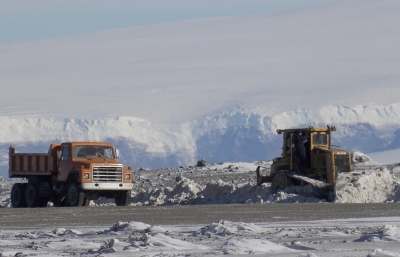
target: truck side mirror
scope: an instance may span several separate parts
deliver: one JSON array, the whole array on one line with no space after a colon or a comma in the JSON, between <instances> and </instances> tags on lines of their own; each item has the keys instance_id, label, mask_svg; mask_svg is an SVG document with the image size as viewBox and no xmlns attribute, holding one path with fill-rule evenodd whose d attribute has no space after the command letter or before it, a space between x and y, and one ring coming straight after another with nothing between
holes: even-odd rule
<instances>
[{"instance_id":1,"label":"truck side mirror","mask_svg":"<svg viewBox=\"0 0 400 257\"><path fill-rule=\"evenodd\" d=\"M117 147L115 150L116 158L119 158L119 150Z\"/></svg>"}]
</instances>

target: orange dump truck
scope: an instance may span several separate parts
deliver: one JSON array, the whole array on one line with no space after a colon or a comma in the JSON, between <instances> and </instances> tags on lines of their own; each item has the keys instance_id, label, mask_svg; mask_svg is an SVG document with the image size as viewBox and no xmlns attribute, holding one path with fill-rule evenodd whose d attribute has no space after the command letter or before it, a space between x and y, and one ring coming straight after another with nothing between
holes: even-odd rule
<instances>
[{"instance_id":1,"label":"orange dump truck","mask_svg":"<svg viewBox=\"0 0 400 257\"><path fill-rule=\"evenodd\" d=\"M9 178L26 178L29 183L15 183L12 188L11 193L11 199L12 207L16 208L27 207L45 207L49 201L53 202L53 206L85 206L89 205L90 200L95 200L101 197L114 198L117 206L126 206L130 204L131 200L131 191L133 187L133 175L131 166L126 168L123 164L118 162L119 151L113 147L111 143L95 142L68 142L59 144L51 144L47 153L16 153L12 145L9 149Z\"/></svg>"}]
</instances>

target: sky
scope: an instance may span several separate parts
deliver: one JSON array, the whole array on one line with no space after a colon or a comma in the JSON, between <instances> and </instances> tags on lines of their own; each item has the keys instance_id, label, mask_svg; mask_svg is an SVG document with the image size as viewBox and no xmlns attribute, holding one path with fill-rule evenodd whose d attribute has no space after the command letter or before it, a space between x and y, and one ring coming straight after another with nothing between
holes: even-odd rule
<instances>
[{"instance_id":1,"label":"sky","mask_svg":"<svg viewBox=\"0 0 400 257\"><path fill-rule=\"evenodd\" d=\"M250 0L245 1L239 0L205 0L199 1L177 0L136 0L132 1L124 0L88 0L84 1L76 0L65 0L57 1L49 0L27 1L0 0L0 43L8 43L59 37L129 27L211 17L230 16L243 16L267 13L292 11L316 5L337 1L339 0Z\"/></svg>"}]
</instances>

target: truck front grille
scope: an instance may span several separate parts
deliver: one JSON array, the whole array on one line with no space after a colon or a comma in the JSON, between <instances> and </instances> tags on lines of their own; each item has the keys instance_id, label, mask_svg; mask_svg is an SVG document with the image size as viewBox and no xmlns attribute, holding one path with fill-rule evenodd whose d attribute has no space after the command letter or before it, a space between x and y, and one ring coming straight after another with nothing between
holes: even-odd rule
<instances>
[{"instance_id":1,"label":"truck front grille","mask_svg":"<svg viewBox=\"0 0 400 257\"><path fill-rule=\"evenodd\" d=\"M94 166L93 168L92 166L93 176L93 182L122 182L122 167L118 166Z\"/></svg>"},{"instance_id":2,"label":"truck front grille","mask_svg":"<svg viewBox=\"0 0 400 257\"><path fill-rule=\"evenodd\" d=\"M347 154L337 154L334 156L335 160L335 164L336 170L337 173L350 172L350 164L349 155Z\"/></svg>"}]
</instances>

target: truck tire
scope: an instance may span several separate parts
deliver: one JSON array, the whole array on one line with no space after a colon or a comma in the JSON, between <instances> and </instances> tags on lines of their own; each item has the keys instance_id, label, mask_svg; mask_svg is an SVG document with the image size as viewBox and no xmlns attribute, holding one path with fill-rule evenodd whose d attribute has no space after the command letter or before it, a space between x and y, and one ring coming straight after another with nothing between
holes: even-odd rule
<instances>
[{"instance_id":1,"label":"truck tire","mask_svg":"<svg viewBox=\"0 0 400 257\"><path fill-rule=\"evenodd\" d=\"M76 181L73 181L69 183L67 190L67 203L68 205L73 207L78 206L84 206L85 202L85 200L84 191L81 189Z\"/></svg>"},{"instance_id":2,"label":"truck tire","mask_svg":"<svg viewBox=\"0 0 400 257\"><path fill-rule=\"evenodd\" d=\"M29 182L26 187L25 192L25 202L27 207L32 208L39 207L41 199L40 198L39 191L39 187L37 183Z\"/></svg>"},{"instance_id":3,"label":"truck tire","mask_svg":"<svg viewBox=\"0 0 400 257\"><path fill-rule=\"evenodd\" d=\"M115 199L115 204L118 206L129 206L129 205L131 202L131 191L129 190L127 191L123 191L117 192L117 193L114 199Z\"/></svg>"},{"instance_id":4,"label":"truck tire","mask_svg":"<svg viewBox=\"0 0 400 257\"><path fill-rule=\"evenodd\" d=\"M11 204L13 208L21 208L26 207L25 198L25 189L27 184L25 183L15 183L12 188L11 191Z\"/></svg>"}]
</instances>

